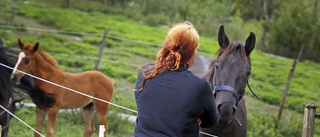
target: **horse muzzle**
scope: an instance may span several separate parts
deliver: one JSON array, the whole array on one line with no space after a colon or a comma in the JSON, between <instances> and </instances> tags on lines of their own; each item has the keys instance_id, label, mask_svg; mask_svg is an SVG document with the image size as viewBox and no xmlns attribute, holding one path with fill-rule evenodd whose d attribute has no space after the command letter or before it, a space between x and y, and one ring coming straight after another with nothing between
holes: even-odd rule
<instances>
[{"instance_id":1,"label":"horse muzzle","mask_svg":"<svg viewBox=\"0 0 320 137\"><path fill-rule=\"evenodd\" d=\"M20 79L24 76L21 74L12 74L10 78L13 84L17 85L20 84Z\"/></svg>"},{"instance_id":2,"label":"horse muzzle","mask_svg":"<svg viewBox=\"0 0 320 137\"><path fill-rule=\"evenodd\" d=\"M236 107L233 105L227 102L225 102L223 103L218 105L217 107L219 111L220 114L219 121L220 124L227 125L231 123L234 119L236 110Z\"/></svg>"}]
</instances>

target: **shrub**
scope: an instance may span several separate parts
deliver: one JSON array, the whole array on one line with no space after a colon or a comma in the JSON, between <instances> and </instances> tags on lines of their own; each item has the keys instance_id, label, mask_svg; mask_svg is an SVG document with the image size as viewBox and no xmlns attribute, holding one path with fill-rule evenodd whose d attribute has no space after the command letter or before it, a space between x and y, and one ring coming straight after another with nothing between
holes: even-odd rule
<instances>
[{"instance_id":1,"label":"shrub","mask_svg":"<svg viewBox=\"0 0 320 137\"><path fill-rule=\"evenodd\" d=\"M160 24L167 25L169 21L169 17L163 14L149 14L144 20L145 23L151 26L158 26Z\"/></svg>"}]
</instances>

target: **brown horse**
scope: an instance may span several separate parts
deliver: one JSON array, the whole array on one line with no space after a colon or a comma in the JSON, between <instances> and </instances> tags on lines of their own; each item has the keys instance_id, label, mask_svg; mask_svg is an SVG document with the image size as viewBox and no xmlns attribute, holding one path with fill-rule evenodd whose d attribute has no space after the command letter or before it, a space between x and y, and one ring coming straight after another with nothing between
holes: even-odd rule
<instances>
[{"instance_id":1,"label":"brown horse","mask_svg":"<svg viewBox=\"0 0 320 137\"><path fill-rule=\"evenodd\" d=\"M49 81L57 84L83 93L84 94L110 102L114 93L114 87L112 79L97 71L87 71L82 73L74 74L67 73L59 67L58 63L43 50L39 46L38 42L33 46L29 44L23 44L19 38L18 42L21 50L15 69L13 71L11 78L15 83L19 83L19 81L25 74L20 72L31 72L35 76L41 78L41 79L33 78L37 86L43 90L51 94L54 94L56 102L51 108L44 109L37 106L36 111L37 116L35 129L41 133L43 126L46 113L48 113L47 134L48 137L53 137L54 135L57 116L59 109L76 108L83 107L83 118L85 126L84 133L84 137L91 137L95 129L93 119L94 110L96 112L98 117L99 125L105 125L105 137L108 130L107 119L107 115L109 104L98 100L95 100L87 96L81 95L41 80L42 79ZM34 136L40 136L36 132Z\"/></svg>"},{"instance_id":2,"label":"brown horse","mask_svg":"<svg viewBox=\"0 0 320 137\"><path fill-rule=\"evenodd\" d=\"M43 108L53 106L53 105L55 101L52 95L48 94L37 87L35 86L33 81L31 77L27 76L22 78L20 84L18 85L14 85L10 80L10 76L13 70L8 67L13 67L15 62L14 56L10 56L16 53L8 47L4 47L3 44L2 40L0 38L0 104L3 108L0 109L0 125L2 125L2 131L0 135L2 137L7 137L10 125L10 122L11 116L6 110L11 111L9 112L14 113L16 109L15 103L20 101L24 99L23 97L21 98L22 97L16 98L19 96L17 95L16 94L14 98L14 94L19 92L17 88L25 92L31 97L33 102Z\"/></svg>"},{"instance_id":3,"label":"brown horse","mask_svg":"<svg viewBox=\"0 0 320 137\"><path fill-rule=\"evenodd\" d=\"M230 42L224 31L224 27L222 25L219 30L218 41L220 46L220 50L218 51L216 60L212 60L211 64L209 63L198 63L200 62L206 62L210 59L202 59L197 57L194 64L189 68L193 73L199 76L207 79L211 85L214 93L216 102L220 115L218 124L211 128L202 128L200 135L202 137L213 135L221 137L247 137L247 115L246 110L245 101L243 97L245 93L245 88L248 83L249 76L251 71L250 54L254 48L255 44L255 37L254 33L250 33L244 46L241 42ZM202 67L209 68L205 74L194 71ZM198 66L202 64L204 66Z\"/></svg>"}]
</instances>

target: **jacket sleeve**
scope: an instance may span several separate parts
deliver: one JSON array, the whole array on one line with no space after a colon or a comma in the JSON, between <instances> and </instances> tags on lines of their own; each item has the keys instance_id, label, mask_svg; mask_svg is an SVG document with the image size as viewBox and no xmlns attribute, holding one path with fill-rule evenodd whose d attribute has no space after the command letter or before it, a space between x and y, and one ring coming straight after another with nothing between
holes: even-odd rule
<instances>
[{"instance_id":1,"label":"jacket sleeve","mask_svg":"<svg viewBox=\"0 0 320 137\"><path fill-rule=\"evenodd\" d=\"M147 64L142 66L141 66L138 73L136 81L135 88L134 87L133 91L141 91L142 87L142 82L144 78L143 71L150 69L155 66L152 64Z\"/></svg>"},{"instance_id":2,"label":"jacket sleeve","mask_svg":"<svg viewBox=\"0 0 320 137\"><path fill-rule=\"evenodd\" d=\"M201 98L204 105L204 111L202 115L200 115L200 119L202 120L200 127L204 128L208 128L213 126L217 124L219 116L219 114L216 105L212 90L211 89L211 88L206 79L203 85L203 89L201 93L202 94L201 97L203 98Z\"/></svg>"}]
</instances>

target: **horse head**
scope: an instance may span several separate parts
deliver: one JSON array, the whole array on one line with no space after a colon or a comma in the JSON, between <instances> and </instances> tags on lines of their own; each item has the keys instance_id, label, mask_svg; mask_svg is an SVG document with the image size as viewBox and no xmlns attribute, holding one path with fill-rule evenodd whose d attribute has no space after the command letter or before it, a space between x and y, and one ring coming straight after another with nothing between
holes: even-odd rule
<instances>
[{"instance_id":1,"label":"horse head","mask_svg":"<svg viewBox=\"0 0 320 137\"><path fill-rule=\"evenodd\" d=\"M18 59L11 76L11 80L16 84L19 84L20 82L20 80L24 75L25 74L20 72L28 72L32 69L33 69L35 62L34 58L34 54L37 50L39 46L39 45L38 41L34 46L30 46L32 45L22 43L20 39L18 41L21 51L18 56ZM17 71L18 70L20 71Z\"/></svg>"},{"instance_id":2,"label":"horse head","mask_svg":"<svg viewBox=\"0 0 320 137\"><path fill-rule=\"evenodd\" d=\"M256 39L255 34L251 32L244 45L240 42L231 42L230 43L222 25L219 30L218 37L218 42L220 46L220 50L218 51L217 58L214 62L212 70L213 74L210 79L211 79L212 85L215 92L215 96L217 107L220 113L219 123L224 124L230 124L235 118L235 113L237 109L238 105L245 93L245 88L249 78L251 71L250 54L254 48Z\"/></svg>"}]
</instances>

